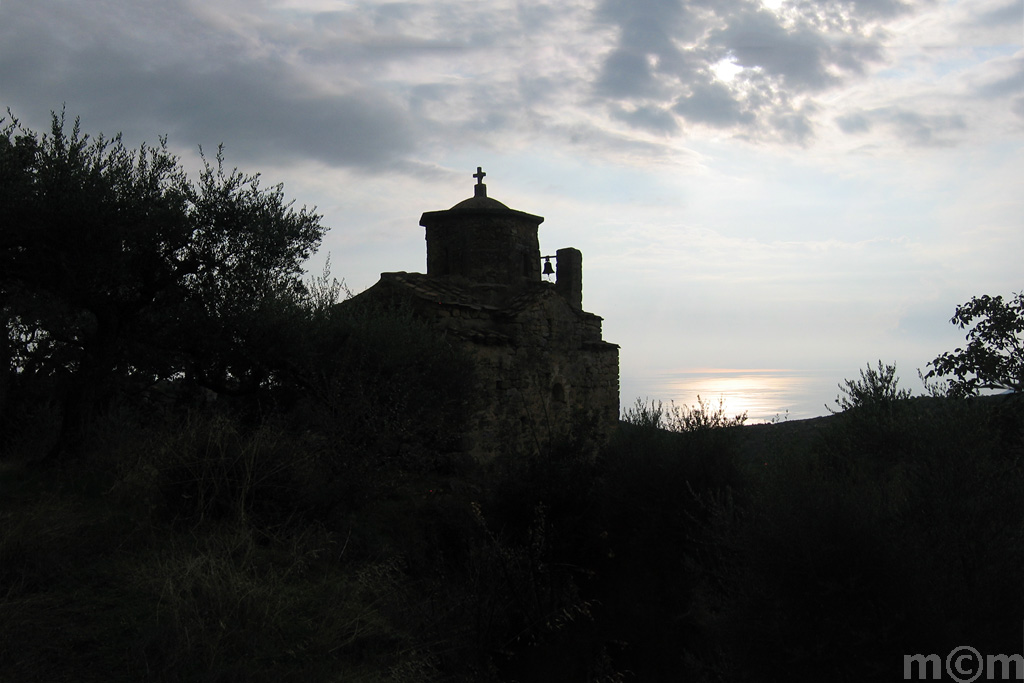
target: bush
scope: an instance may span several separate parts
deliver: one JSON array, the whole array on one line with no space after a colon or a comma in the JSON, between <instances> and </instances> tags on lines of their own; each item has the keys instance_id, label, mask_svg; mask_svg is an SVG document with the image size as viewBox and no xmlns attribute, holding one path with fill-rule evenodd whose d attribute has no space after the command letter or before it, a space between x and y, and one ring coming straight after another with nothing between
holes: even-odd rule
<instances>
[{"instance_id":1,"label":"bush","mask_svg":"<svg viewBox=\"0 0 1024 683\"><path fill-rule=\"evenodd\" d=\"M637 399L632 407L625 409L622 420L632 426L665 430L676 433L686 433L712 429L742 426L747 420L747 412L730 417L725 414L724 399L720 400L717 408L712 408L711 404L697 395L698 405L689 407L676 405L673 400L667 410L661 401L657 401Z\"/></svg>"},{"instance_id":2,"label":"bush","mask_svg":"<svg viewBox=\"0 0 1024 683\"><path fill-rule=\"evenodd\" d=\"M840 393L836 400L839 411L829 410L833 413L861 408L876 409L888 409L893 402L910 398L911 391L897 388L898 382L895 365L884 365L879 359L877 370L868 365L866 370L860 370L860 380L844 380L845 385L840 385Z\"/></svg>"},{"instance_id":3,"label":"bush","mask_svg":"<svg viewBox=\"0 0 1024 683\"><path fill-rule=\"evenodd\" d=\"M911 391L899 388L895 365L887 365L878 360L877 370L868 365L865 370L860 370L860 380L845 380L835 401L839 410L828 409L833 413L842 413L835 418L830 436L834 440L848 440L850 445L839 450L865 456L880 455L908 448L909 434L905 423L909 416L908 402L911 398Z\"/></svg>"}]
</instances>

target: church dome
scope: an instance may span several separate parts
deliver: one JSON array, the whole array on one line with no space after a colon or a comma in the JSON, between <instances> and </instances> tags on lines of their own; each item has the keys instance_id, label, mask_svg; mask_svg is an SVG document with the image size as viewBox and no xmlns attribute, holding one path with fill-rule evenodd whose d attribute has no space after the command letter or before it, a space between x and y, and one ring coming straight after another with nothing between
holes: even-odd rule
<instances>
[{"instance_id":1,"label":"church dome","mask_svg":"<svg viewBox=\"0 0 1024 683\"><path fill-rule=\"evenodd\" d=\"M451 207L450 211L512 211L510 208L501 202L487 196L486 189L486 185L482 181L485 174L479 166L477 172L473 177L477 179L477 183L474 187L474 196L468 199L462 201Z\"/></svg>"},{"instance_id":2,"label":"church dome","mask_svg":"<svg viewBox=\"0 0 1024 683\"><path fill-rule=\"evenodd\" d=\"M488 196L483 192L478 192L475 196L462 201L451 207L450 211L483 210L498 210L511 211L509 207L501 202ZM486 187L483 185L478 185L474 187Z\"/></svg>"}]
</instances>

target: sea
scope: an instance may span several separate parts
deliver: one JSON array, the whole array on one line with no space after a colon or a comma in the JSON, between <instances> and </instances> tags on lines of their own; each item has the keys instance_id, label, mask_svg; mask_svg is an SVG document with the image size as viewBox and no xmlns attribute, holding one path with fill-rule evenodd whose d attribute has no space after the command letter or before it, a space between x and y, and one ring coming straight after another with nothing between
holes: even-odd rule
<instances>
[{"instance_id":1,"label":"sea","mask_svg":"<svg viewBox=\"0 0 1024 683\"><path fill-rule=\"evenodd\" d=\"M699 400L714 411L721 406L730 417L745 413L749 424L806 419L830 414L830 409L837 410L836 400L840 393L839 386L844 380L844 370L811 370L710 368L682 370L644 376L624 376L620 378L620 406L623 410L633 406L638 402L660 401L667 406L672 403L689 407L697 406Z\"/></svg>"}]
</instances>

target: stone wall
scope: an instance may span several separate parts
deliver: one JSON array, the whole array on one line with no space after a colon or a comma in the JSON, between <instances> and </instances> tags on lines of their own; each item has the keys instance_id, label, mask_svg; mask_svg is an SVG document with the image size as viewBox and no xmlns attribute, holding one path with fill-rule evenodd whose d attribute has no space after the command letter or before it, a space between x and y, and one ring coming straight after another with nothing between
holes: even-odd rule
<instances>
[{"instance_id":1,"label":"stone wall","mask_svg":"<svg viewBox=\"0 0 1024 683\"><path fill-rule=\"evenodd\" d=\"M422 310L473 358L476 371L472 414L463 447L483 459L504 453L523 454L543 452L561 441L572 440L595 447L607 440L618 421L618 347L601 340L601 318L574 308L549 285L543 284L508 308L465 305L427 305Z\"/></svg>"},{"instance_id":2,"label":"stone wall","mask_svg":"<svg viewBox=\"0 0 1024 683\"><path fill-rule=\"evenodd\" d=\"M605 442L618 424L619 406L618 346L602 340L601 318L576 307L553 283L539 282L517 286L472 283L462 278L445 278L413 273L383 273L379 283L353 300L376 300L382 304L411 303L417 315L430 322L471 358L474 369L474 384L461 449L485 460L501 454L542 453L568 439L595 448Z\"/></svg>"}]
</instances>

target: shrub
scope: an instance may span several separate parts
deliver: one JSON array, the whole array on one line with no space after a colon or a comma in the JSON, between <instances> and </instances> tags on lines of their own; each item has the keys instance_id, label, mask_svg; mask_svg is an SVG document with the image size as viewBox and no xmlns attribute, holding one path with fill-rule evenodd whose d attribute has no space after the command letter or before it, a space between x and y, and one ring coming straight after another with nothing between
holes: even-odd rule
<instances>
[{"instance_id":1,"label":"shrub","mask_svg":"<svg viewBox=\"0 0 1024 683\"><path fill-rule=\"evenodd\" d=\"M667 410L661 401L636 399L633 406L624 410L622 421L637 427L661 429L677 433L685 433L713 429L741 426L747 421L747 412L730 417L725 414L724 399L720 398L718 407L714 408L698 395L696 406L677 406L673 400Z\"/></svg>"},{"instance_id":2,"label":"shrub","mask_svg":"<svg viewBox=\"0 0 1024 683\"><path fill-rule=\"evenodd\" d=\"M836 401L839 411L829 410L834 413L863 407L875 409L889 407L895 401L910 398L911 393L908 389L897 389L898 381L895 365L884 365L879 359L877 370L868 365L865 370L860 370L860 380L844 379L844 385L839 386L841 392Z\"/></svg>"}]
</instances>

